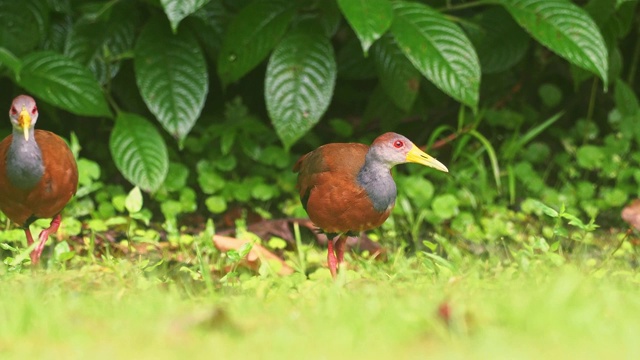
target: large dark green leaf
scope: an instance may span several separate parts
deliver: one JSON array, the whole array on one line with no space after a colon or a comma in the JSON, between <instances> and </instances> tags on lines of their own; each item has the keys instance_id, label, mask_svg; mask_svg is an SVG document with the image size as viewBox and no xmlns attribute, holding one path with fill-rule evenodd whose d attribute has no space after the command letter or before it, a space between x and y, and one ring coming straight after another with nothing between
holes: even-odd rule
<instances>
[{"instance_id":1,"label":"large dark green leaf","mask_svg":"<svg viewBox=\"0 0 640 360\"><path fill-rule=\"evenodd\" d=\"M22 67L18 76L19 84L34 95L58 107L79 115L94 116L111 116L111 112L105 99L102 90L93 75L87 68L63 55L48 51L34 52L23 58Z\"/></svg>"},{"instance_id":2,"label":"large dark green leaf","mask_svg":"<svg viewBox=\"0 0 640 360\"><path fill-rule=\"evenodd\" d=\"M602 79L606 87L608 83L608 54L603 38L596 24L589 16L586 11L566 0L498 0L509 12L520 25L524 28L538 41L568 61L597 75Z\"/></svg>"},{"instance_id":3,"label":"large dark green leaf","mask_svg":"<svg viewBox=\"0 0 640 360\"><path fill-rule=\"evenodd\" d=\"M165 142L158 130L147 119L135 114L122 112L117 115L116 122L110 137L109 146L115 165L125 178L142 189L149 192L155 191L163 183L168 171L168 154Z\"/></svg>"},{"instance_id":4,"label":"large dark green leaf","mask_svg":"<svg viewBox=\"0 0 640 360\"><path fill-rule=\"evenodd\" d=\"M221 1L211 1L197 11L186 21L197 37L203 45L209 56L216 60L222 42L224 29L229 21L230 15Z\"/></svg>"},{"instance_id":5,"label":"large dark green leaf","mask_svg":"<svg viewBox=\"0 0 640 360\"><path fill-rule=\"evenodd\" d=\"M73 22L71 17L57 17L52 19L49 26L48 33L42 44L42 50L49 50L60 53L64 53L68 38L73 29Z\"/></svg>"},{"instance_id":6,"label":"large dark green leaf","mask_svg":"<svg viewBox=\"0 0 640 360\"><path fill-rule=\"evenodd\" d=\"M49 26L49 11L45 1L37 0L5 0L0 2L0 46L6 48L13 53L20 56L35 48L45 36L47 30Z\"/></svg>"},{"instance_id":7,"label":"large dark green leaf","mask_svg":"<svg viewBox=\"0 0 640 360\"><path fill-rule=\"evenodd\" d=\"M274 51L268 63L265 84L265 96L268 112L277 134L287 149L317 123L326 110L331 100L333 92L337 70L332 46L322 34L299 31L285 37Z\"/></svg>"},{"instance_id":8,"label":"large dark green leaf","mask_svg":"<svg viewBox=\"0 0 640 360\"><path fill-rule=\"evenodd\" d=\"M137 84L143 99L151 111L166 130L177 139L181 141L189 132L198 118L203 108L208 90L208 76L204 56L200 47L192 34L186 31L181 31L176 34L172 33L167 22L163 19L154 18L145 26L136 43L134 64Z\"/></svg>"},{"instance_id":9,"label":"large dark green leaf","mask_svg":"<svg viewBox=\"0 0 640 360\"><path fill-rule=\"evenodd\" d=\"M523 58L529 46L530 39L526 32L517 24L505 10L499 7L493 7L481 13L475 18L477 27L467 27L467 32L478 54L482 72L486 74L500 72L509 69Z\"/></svg>"},{"instance_id":10,"label":"large dark green leaf","mask_svg":"<svg viewBox=\"0 0 640 360\"><path fill-rule=\"evenodd\" d=\"M397 107L387 94L385 90L383 90L381 84L372 90L363 114L363 120L367 123L375 122L380 124L382 131L392 131L394 128L402 118L407 116L407 112Z\"/></svg>"},{"instance_id":11,"label":"large dark green leaf","mask_svg":"<svg viewBox=\"0 0 640 360\"><path fill-rule=\"evenodd\" d=\"M22 66L21 60L16 57L12 52L5 48L0 47L0 67L5 66L10 69L15 76L19 73Z\"/></svg>"},{"instance_id":12,"label":"large dark green leaf","mask_svg":"<svg viewBox=\"0 0 640 360\"><path fill-rule=\"evenodd\" d=\"M338 4L342 12L360 40L363 51L366 54L371 45L385 33L391 25L393 18L393 9L389 0L337 0Z\"/></svg>"},{"instance_id":13,"label":"large dark green leaf","mask_svg":"<svg viewBox=\"0 0 640 360\"><path fill-rule=\"evenodd\" d=\"M159 0L163 8L165 13L171 24L171 27L174 33L175 33L181 20L190 15L209 2L211 0Z\"/></svg>"},{"instance_id":14,"label":"large dark green leaf","mask_svg":"<svg viewBox=\"0 0 640 360\"><path fill-rule=\"evenodd\" d=\"M616 107L619 112L624 116L633 116L640 115L640 103L637 96L631 87L625 83L620 79L618 79L615 84L615 97Z\"/></svg>"},{"instance_id":15,"label":"large dark green leaf","mask_svg":"<svg viewBox=\"0 0 640 360\"><path fill-rule=\"evenodd\" d=\"M217 72L224 86L239 79L265 59L284 34L294 14L296 1L286 0L255 0L240 11L227 28L217 64Z\"/></svg>"},{"instance_id":16,"label":"large dark green leaf","mask_svg":"<svg viewBox=\"0 0 640 360\"><path fill-rule=\"evenodd\" d=\"M473 108L477 107L479 95L480 75L480 67L478 58L470 41L458 26L436 11L423 4L399 1L394 3L395 17L391 30L401 50L419 71L440 89L453 98Z\"/></svg>"},{"instance_id":17,"label":"large dark green leaf","mask_svg":"<svg viewBox=\"0 0 640 360\"><path fill-rule=\"evenodd\" d=\"M342 79L355 79L359 80L366 79L372 79L376 77L376 69L372 57L367 57L365 58L358 40L354 37L352 37L339 49L336 55L337 59L339 78Z\"/></svg>"},{"instance_id":18,"label":"large dark green leaf","mask_svg":"<svg viewBox=\"0 0 640 360\"><path fill-rule=\"evenodd\" d=\"M120 66L120 61L116 60L133 47L136 24L136 16L129 7L120 8L109 17L108 21L92 23L80 22L76 23L69 34L64 53L73 59L86 66L93 72L100 83L104 84L114 77L118 73Z\"/></svg>"},{"instance_id":19,"label":"large dark green leaf","mask_svg":"<svg viewBox=\"0 0 640 360\"><path fill-rule=\"evenodd\" d=\"M397 106L405 111L411 109L419 90L421 74L404 55L395 42L392 36L386 35L373 45L372 52L377 71L382 87L387 94Z\"/></svg>"}]
</instances>

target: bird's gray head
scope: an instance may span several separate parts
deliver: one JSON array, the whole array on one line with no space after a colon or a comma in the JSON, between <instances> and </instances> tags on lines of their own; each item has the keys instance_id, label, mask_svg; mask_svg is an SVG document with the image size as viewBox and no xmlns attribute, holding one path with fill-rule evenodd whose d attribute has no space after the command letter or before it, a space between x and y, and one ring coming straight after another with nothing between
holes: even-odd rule
<instances>
[{"instance_id":1,"label":"bird's gray head","mask_svg":"<svg viewBox=\"0 0 640 360\"><path fill-rule=\"evenodd\" d=\"M35 100L31 97L27 95L18 95L13 101L9 111L10 119L14 129L22 133L26 141L29 141L30 130L35 126L38 118L38 111Z\"/></svg>"},{"instance_id":2,"label":"bird's gray head","mask_svg":"<svg viewBox=\"0 0 640 360\"><path fill-rule=\"evenodd\" d=\"M390 168L398 164L410 162L418 163L448 173L448 169L436 159L425 153L404 136L393 132L388 132L375 139L370 147L367 157L373 160L380 161Z\"/></svg>"}]
</instances>

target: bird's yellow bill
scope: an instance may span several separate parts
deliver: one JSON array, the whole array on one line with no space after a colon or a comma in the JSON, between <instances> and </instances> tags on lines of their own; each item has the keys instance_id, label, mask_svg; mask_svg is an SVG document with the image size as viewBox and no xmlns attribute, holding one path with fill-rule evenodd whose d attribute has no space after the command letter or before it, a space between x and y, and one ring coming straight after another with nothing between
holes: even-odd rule
<instances>
[{"instance_id":1,"label":"bird's yellow bill","mask_svg":"<svg viewBox=\"0 0 640 360\"><path fill-rule=\"evenodd\" d=\"M444 172L448 172L447 167L434 158L429 155L421 150L416 146L414 145L409 151L406 156L406 161L421 164L426 166L431 167Z\"/></svg>"},{"instance_id":2,"label":"bird's yellow bill","mask_svg":"<svg viewBox=\"0 0 640 360\"><path fill-rule=\"evenodd\" d=\"M23 108L19 115L18 122L23 131L25 140L28 141L29 139L29 132L31 125L31 117L28 111L23 106Z\"/></svg>"}]
</instances>

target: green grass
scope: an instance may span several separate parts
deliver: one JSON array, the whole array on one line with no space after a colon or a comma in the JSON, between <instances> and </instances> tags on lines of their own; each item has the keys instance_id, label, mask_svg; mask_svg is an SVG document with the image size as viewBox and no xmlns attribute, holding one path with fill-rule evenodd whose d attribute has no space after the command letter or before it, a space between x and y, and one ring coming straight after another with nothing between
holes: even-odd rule
<instances>
[{"instance_id":1,"label":"green grass","mask_svg":"<svg viewBox=\"0 0 640 360\"><path fill-rule=\"evenodd\" d=\"M215 283L213 290L187 276L168 277L169 270L159 267L150 273L141 270L139 264L123 260L101 265L89 265L69 270L44 270L13 273L3 271L0 282L0 358L79 359L229 359L233 358L300 359L474 358L478 359L551 358L640 358L640 320L640 276L623 261L612 260L602 268L581 264L550 265L547 261L534 259L525 271L516 267L472 259L453 273L443 268L436 275L425 259L393 256L388 263L346 271L336 282L326 278L325 269L308 279L298 274L288 277L241 276L240 280L226 285ZM438 307L446 302L452 311L448 325L438 314Z\"/></svg>"}]
</instances>

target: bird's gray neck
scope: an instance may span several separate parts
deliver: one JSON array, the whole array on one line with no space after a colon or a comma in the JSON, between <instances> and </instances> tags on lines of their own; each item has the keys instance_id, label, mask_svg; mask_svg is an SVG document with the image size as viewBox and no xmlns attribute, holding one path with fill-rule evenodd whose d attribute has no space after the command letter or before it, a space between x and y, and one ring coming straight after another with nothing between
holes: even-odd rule
<instances>
[{"instance_id":1,"label":"bird's gray neck","mask_svg":"<svg viewBox=\"0 0 640 360\"><path fill-rule=\"evenodd\" d=\"M373 205L374 209L380 212L384 212L388 210L394 205L397 192L395 183L390 173L390 168L383 163L371 158L368 153L364 165L359 172L357 178L358 183L365 189Z\"/></svg>"},{"instance_id":2,"label":"bird's gray neck","mask_svg":"<svg viewBox=\"0 0 640 360\"><path fill-rule=\"evenodd\" d=\"M30 128L29 141L24 140L24 134L18 130L14 130L12 142L7 153L6 166L7 177L13 186L22 189L29 189L34 187L40 180L44 173L44 167L42 159L42 153L35 140L33 128Z\"/></svg>"}]
</instances>

